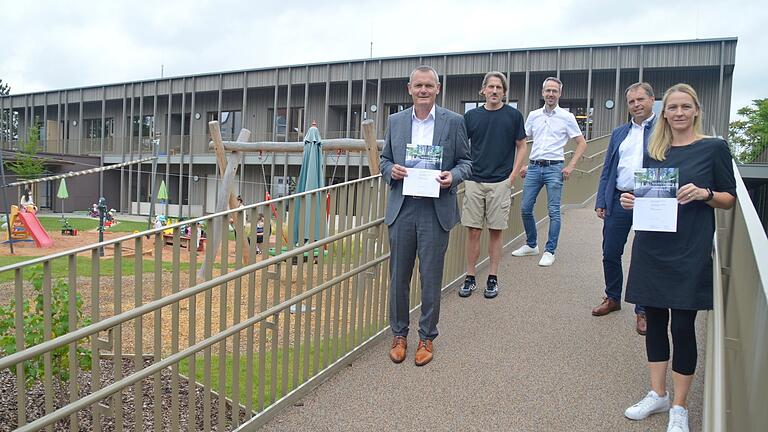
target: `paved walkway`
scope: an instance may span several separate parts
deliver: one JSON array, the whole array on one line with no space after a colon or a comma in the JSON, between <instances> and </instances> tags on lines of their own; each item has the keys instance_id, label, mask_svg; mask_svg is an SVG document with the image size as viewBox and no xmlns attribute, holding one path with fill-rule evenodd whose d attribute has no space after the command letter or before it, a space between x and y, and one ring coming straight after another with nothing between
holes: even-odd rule
<instances>
[{"instance_id":1,"label":"paved walkway","mask_svg":"<svg viewBox=\"0 0 768 432\"><path fill-rule=\"evenodd\" d=\"M376 431L380 430L499 431L664 431L668 415L659 414L640 422L625 419L623 411L647 392L648 386L643 338L634 332L634 316L631 305L624 304L622 310L604 317L592 317L589 310L600 301L602 293L601 224L590 208L571 210L565 213L556 264L550 268L537 267L538 257L515 258L506 250L500 272L500 296L493 300L486 300L479 291L467 299L459 298L454 290L445 294L441 311L440 336L435 342L435 360L425 367L414 367L413 356L417 342L417 323L412 321L408 357L404 363L395 366L388 358L389 338L368 349L353 364L306 396L301 402L279 414L264 430L273 431ZM703 348L705 319L701 312L697 320L699 348L698 370L689 398L692 430L701 430L704 364ZM546 227L543 223L538 237L546 239ZM477 279L484 283L487 273L486 269Z\"/></svg>"}]
</instances>

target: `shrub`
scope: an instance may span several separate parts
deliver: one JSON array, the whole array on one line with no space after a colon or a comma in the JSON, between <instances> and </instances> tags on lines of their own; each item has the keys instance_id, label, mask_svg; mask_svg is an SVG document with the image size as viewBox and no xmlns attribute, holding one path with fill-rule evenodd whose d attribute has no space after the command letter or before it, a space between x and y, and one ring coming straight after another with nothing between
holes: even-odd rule
<instances>
[{"instance_id":1,"label":"shrub","mask_svg":"<svg viewBox=\"0 0 768 432\"><path fill-rule=\"evenodd\" d=\"M32 290L32 301L28 299L23 300L23 327L25 349L42 343L44 339L43 282L40 273L36 273L31 276ZM55 280L51 288L51 324L52 338L63 335L69 332L69 285L63 280ZM15 330L16 302L12 299L8 306L0 306L0 355L4 356L13 354L17 352ZM66 382L69 378L68 358L69 346L62 346L51 352L52 370L52 375ZM43 355L24 362L26 384L30 385L43 377L44 371ZM84 346L85 339L77 343L76 353L80 369L89 369L91 364L91 351ZM75 302L78 326L82 327L90 324L91 320L83 315L83 301L80 294L76 294Z\"/></svg>"}]
</instances>

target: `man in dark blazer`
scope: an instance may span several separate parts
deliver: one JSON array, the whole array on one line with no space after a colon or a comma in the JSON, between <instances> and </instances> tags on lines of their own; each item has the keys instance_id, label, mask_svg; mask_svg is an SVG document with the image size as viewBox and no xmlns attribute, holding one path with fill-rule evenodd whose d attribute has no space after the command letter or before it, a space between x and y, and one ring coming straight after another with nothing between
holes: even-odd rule
<instances>
[{"instance_id":1,"label":"man in dark blazer","mask_svg":"<svg viewBox=\"0 0 768 432\"><path fill-rule=\"evenodd\" d=\"M439 318L441 289L445 254L448 244L450 230L460 219L456 196L457 185L471 176L471 157L463 117L434 104L440 89L439 75L432 67L420 66L411 73L407 89L413 100L413 107L389 116L381 160L381 170L384 181L390 185L385 220L389 228L390 252L390 325L394 336L389 356L394 363L401 363L406 357L409 320L409 301L410 283L416 256L420 257L421 313L419 323L419 343L415 356L415 365L421 366L431 362L433 355L433 340L438 336L437 325ZM408 174L405 164L407 144L442 146L441 170L434 180L440 184L439 198L433 198L403 195L403 180Z\"/></svg>"},{"instance_id":2,"label":"man in dark blazer","mask_svg":"<svg viewBox=\"0 0 768 432\"><path fill-rule=\"evenodd\" d=\"M597 216L604 220L603 235L603 263L605 282L605 296L600 305L592 309L592 316L602 316L621 309L621 297L623 281L623 275L621 258L632 223L632 211L623 209L619 203L620 193L634 190L634 171L642 168L643 156L647 150L648 140L655 121L655 116L652 109L655 101L653 89L648 83L640 82L628 87L625 93L629 113L632 117L631 121L613 130L600 179L595 208ZM642 305L635 305L636 331L643 336L646 331L645 313Z\"/></svg>"}]
</instances>

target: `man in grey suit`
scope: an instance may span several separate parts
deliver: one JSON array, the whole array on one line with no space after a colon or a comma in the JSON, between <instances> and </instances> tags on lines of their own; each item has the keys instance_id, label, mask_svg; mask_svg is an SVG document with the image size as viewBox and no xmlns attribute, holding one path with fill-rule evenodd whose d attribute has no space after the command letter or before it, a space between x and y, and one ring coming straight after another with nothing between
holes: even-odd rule
<instances>
[{"instance_id":1,"label":"man in grey suit","mask_svg":"<svg viewBox=\"0 0 768 432\"><path fill-rule=\"evenodd\" d=\"M457 185L471 176L471 157L463 117L453 112L435 105L435 100L440 91L439 75L432 67L420 66L411 73L407 88L414 102L414 106L389 117L381 160L382 177L390 185L385 222L389 228L390 252L390 325L394 336L390 353L391 361L401 363L406 357L409 317L409 302L410 282L417 254L420 262L421 300L421 314L419 322L419 343L415 356L415 365L421 366L431 362L433 355L433 339L437 336L444 257L448 245L450 229L459 221L459 211L456 198ZM441 187L438 199L403 195L403 179L409 174L405 167L406 147L408 143L420 145L443 146L440 174L435 179Z\"/></svg>"}]
</instances>

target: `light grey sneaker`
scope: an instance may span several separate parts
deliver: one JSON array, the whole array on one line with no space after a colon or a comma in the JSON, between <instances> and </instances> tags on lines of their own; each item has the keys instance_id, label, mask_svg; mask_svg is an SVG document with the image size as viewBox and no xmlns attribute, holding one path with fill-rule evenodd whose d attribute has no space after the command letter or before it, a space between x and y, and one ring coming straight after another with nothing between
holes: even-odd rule
<instances>
[{"instance_id":1,"label":"light grey sneaker","mask_svg":"<svg viewBox=\"0 0 768 432\"><path fill-rule=\"evenodd\" d=\"M668 425L667 432L689 432L688 419L688 410L678 405L674 405L669 411L669 420Z\"/></svg>"},{"instance_id":2,"label":"light grey sneaker","mask_svg":"<svg viewBox=\"0 0 768 432\"><path fill-rule=\"evenodd\" d=\"M512 255L517 257L528 256L538 255L539 254L539 250L538 246L532 248L526 244L523 245L523 246L519 248L512 252Z\"/></svg>"},{"instance_id":3,"label":"light grey sneaker","mask_svg":"<svg viewBox=\"0 0 768 432\"><path fill-rule=\"evenodd\" d=\"M628 418L634 420L642 420L652 414L669 411L670 403L668 391L663 397L658 395L655 391L651 390L643 399L626 409L624 415Z\"/></svg>"},{"instance_id":4,"label":"light grey sneaker","mask_svg":"<svg viewBox=\"0 0 768 432\"><path fill-rule=\"evenodd\" d=\"M552 266L555 261L555 255L549 252L545 252L542 256L542 257L538 264L539 266L546 267Z\"/></svg>"}]
</instances>

